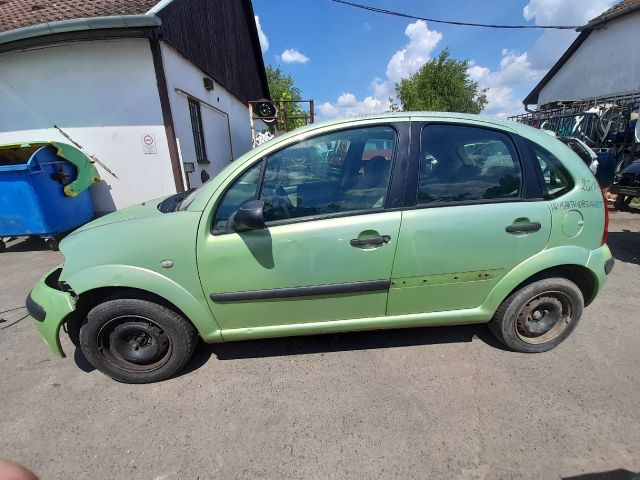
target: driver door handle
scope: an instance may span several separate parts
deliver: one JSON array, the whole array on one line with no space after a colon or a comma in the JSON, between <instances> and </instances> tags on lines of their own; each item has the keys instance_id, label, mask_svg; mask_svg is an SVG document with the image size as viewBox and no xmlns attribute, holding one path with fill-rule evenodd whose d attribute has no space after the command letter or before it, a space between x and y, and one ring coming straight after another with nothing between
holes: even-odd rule
<instances>
[{"instance_id":1,"label":"driver door handle","mask_svg":"<svg viewBox=\"0 0 640 480\"><path fill-rule=\"evenodd\" d=\"M358 247L364 246L381 245L385 244L390 242L391 238L389 235L382 235L382 236L360 239L351 239L350 242L351 246Z\"/></svg>"}]
</instances>

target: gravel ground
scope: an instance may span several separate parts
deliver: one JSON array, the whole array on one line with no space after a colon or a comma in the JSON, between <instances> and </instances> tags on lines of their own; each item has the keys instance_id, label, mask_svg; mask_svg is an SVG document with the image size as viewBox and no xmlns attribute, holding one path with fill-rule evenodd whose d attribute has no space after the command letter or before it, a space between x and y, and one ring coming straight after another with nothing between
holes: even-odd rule
<instances>
[{"instance_id":1,"label":"gravel ground","mask_svg":"<svg viewBox=\"0 0 640 480\"><path fill-rule=\"evenodd\" d=\"M640 214L613 213L609 243L618 261L605 290L586 312L573 336L558 348L545 354L527 355L505 351L493 340L485 326L401 330L268 340L201 346L183 375L162 383L140 386L120 384L91 369L80 353L61 360L50 354L38 334L23 310L1 314L0 333L0 456L25 464L45 479L180 479L457 478L468 479L527 478L627 479L640 469L640 328ZM36 241L17 242L0 255L0 312L20 305L39 276L62 260L60 254L48 251ZM72 354L75 348L64 338L64 348Z\"/></svg>"}]
</instances>

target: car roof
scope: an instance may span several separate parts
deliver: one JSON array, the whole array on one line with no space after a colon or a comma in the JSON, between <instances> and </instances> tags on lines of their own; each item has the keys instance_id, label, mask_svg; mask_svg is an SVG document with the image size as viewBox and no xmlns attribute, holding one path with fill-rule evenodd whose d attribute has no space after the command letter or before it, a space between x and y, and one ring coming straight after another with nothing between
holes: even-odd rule
<instances>
[{"instance_id":1,"label":"car roof","mask_svg":"<svg viewBox=\"0 0 640 480\"><path fill-rule=\"evenodd\" d=\"M405 111L407 112L389 112L377 114L366 115L347 117L319 122L294 130L297 132L321 126L337 125L343 123L350 123L355 121L370 120L384 120L388 121L426 118L431 120L436 119L443 119L479 121L513 129L517 129L520 126L526 126L516 122L494 118L489 116L471 114L454 112Z\"/></svg>"},{"instance_id":2,"label":"car roof","mask_svg":"<svg viewBox=\"0 0 640 480\"><path fill-rule=\"evenodd\" d=\"M298 128L278 137L284 139L292 137L302 133L324 127L344 125L359 121L369 121L373 123L377 120L390 122L397 121L419 120L446 121L456 120L472 124L505 129L532 140L548 149L554 149L554 144L558 144L555 137L548 134L541 130L519 122L481 115L453 112L405 111L407 112L389 112L378 114L357 116L324 121Z\"/></svg>"}]
</instances>

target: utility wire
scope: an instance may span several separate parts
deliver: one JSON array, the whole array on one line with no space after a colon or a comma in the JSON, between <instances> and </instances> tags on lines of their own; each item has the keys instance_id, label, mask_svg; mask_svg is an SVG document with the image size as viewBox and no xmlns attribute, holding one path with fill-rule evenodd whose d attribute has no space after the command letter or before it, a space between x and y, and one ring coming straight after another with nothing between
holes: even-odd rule
<instances>
[{"instance_id":1,"label":"utility wire","mask_svg":"<svg viewBox=\"0 0 640 480\"><path fill-rule=\"evenodd\" d=\"M3 330L9 328L27 318L31 315L28 314L18 319L7 325L0 327L0 330Z\"/></svg>"},{"instance_id":2,"label":"utility wire","mask_svg":"<svg viewBox=\"0 0 640 480\"><path fill-rule=\"evenodd\" d=\"M371 6L354 3L344 0L330 0L334 2L350 6L377 13L417 20L422 20L430 22L460 26L465 26L500 29L545 29L568 30L574 30L580 27L578 26L569 26L551 25L547 26L531 25L510 25L488 24L475 23L443 20L434 19L416 16L404 13L393 11Z\"/></svg>"},{"instance_id":3,"label":"utility wire","mask_svg":"<svg viewBox=\"0 0 640 480\"><path fill-rule=\"evenodd\" d=\"M15 320L11 323L4 325L0 327L0 331L8 328L12 326L29 317L28 313L24 316ZM20 307L11 308L0 312L0 314L3 314L23 309L27 309L26 308L25 306L18 306ZM4 318L0 317L0 323L4 323L8 321Z\"/></svg>"},{"instance_id":4,"label":"utility wire","mask_svg":"<svg viewBox=\"0 0 640 480\"><path fill-rule=\"evenodd\" d=\"M26 309L26 306L20 306L12 308L2 311L0 311L0 314L2 314L18 310L22 309Z\"/></svg>"}]
</instances>

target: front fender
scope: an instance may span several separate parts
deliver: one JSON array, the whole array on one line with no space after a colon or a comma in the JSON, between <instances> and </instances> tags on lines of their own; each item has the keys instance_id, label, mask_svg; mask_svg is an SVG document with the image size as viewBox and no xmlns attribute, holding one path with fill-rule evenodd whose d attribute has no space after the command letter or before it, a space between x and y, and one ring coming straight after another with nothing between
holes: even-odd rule
<instances>
[{"instance_id":1,"label":"front fender","mask_svg":"<svg viewBox=\"0 0 640 480\"><path fill-rule=\"evenodd\" d=\"M157 272L139 267L127 265L101 265L82 270L64 279L80 297L84 293L95 289L109 287L132 288L149 292L159 296L165 299L183 312L194 325L205 342L212 343L222 341L220 329L204 299L193 295L181 285Z\"/></svg>"},{"instance_id":2,"label":"front fender","mask_svg":"<svg viewBox=\"0 0 640 480\"><path fill-rule=\"evenodd\" d=\"M490 316L492 316L499 306L517 286L534 275L544 270L555 267L566 265L577 265L589 268L589 259L592 251L584 248L573 246L561 246L541 251L518 265L502 278L489 294L480 308ZM600 278L594 273L599 284Z\"/></svg>"}]
</instances>

